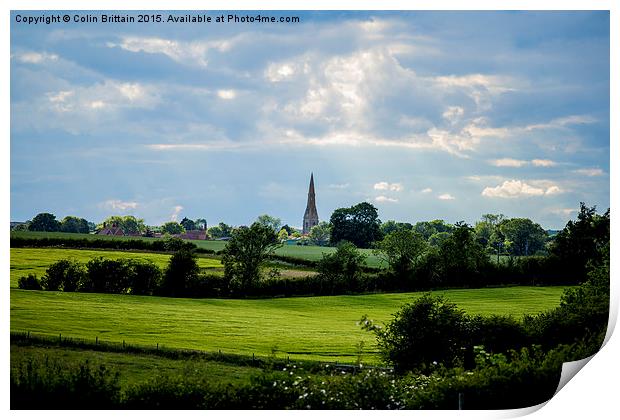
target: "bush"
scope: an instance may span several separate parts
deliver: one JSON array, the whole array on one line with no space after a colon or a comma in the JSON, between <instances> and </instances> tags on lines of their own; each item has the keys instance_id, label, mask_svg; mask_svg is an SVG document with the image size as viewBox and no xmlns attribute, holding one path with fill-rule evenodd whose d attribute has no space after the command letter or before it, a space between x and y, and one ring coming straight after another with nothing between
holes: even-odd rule
<instances>
[{"instance_id":1,"label":"bush","mask_svg":"<svg viewBox=\"0 0 620 420\"><path fill-rule=\"evenodd\" d=\"M160 286L162 275L162 271L154 263L147 261L130 260L130 267L131 269L129 283L129 293L136 295L150 295Z\"/></svg>"},{"instance_id":2,"label":"bush","mask_svg":"<svg viewBox=\"0 0 620 420\"><path fill-rule=\"evenodd\" d=\"M81 290L86 292L105 293L126 293L130 287L129 280L131 273L131 267L128 260L124 259L114 260L105 259L101 257L92 259L87 263L88 271L88 282Z\"/></svg>"},{"instance_id":3,"label":"bush","mask_svg":"<svg viewBox=\"0 0 620 420\"><path fill-rule=\"evenodd\" d=\"M120 400L120 390L118 373L112 372L102 365L96 366L91 366L88 361L72 365L66 365L46 358L24 360L11 370L10 396L11 402L11 409L108 409L117 407Z\"/></svg>"},{"instance_id":4,"label":"bush","mask_svg":"<svg viewBox=\"0 0 620 420\"><path fill-rule=\"evenodd\" d=\"M169 263L164 273L162 284L158 293L164 296L179 297L190 296L192 288L195 288L198 281L199 268L195 256L192 252L185 249L181 249L173 254L170 259Z\"/></svg>"},{"instance_id":5,"label":"bush","mask_svg":"<svg viewBox=\"0 0 620 420\"><path fill-rule=\"evenodd\" d=\"M320 294L333 294L338 290L350 292L360 291L360 285L364 266L365 268L365 258L351 242L343 241L339 243L335 252L331 254L323 254L322 259L318 262L317 266L319 286L315 293Z\"/></svg>"},{"instance_id":6,"label":"bush","mask_svg":"<svg viewBox=\"0 0 620 420\"><path fill-rule=\"evenodd\" d=\"M32 274L28 274L27 276L23 276L19 278L18 283L18 288L28 290L42 290L42 287L36 275Z\"/></svg>"},{"instance_id":7,"label":"bush","mask_svg":"<svg viewBox=\"0 0 620 420\"><path fill-rule=\"evenodd\" d=\"M425 294L414 302L403 306L390 322L382 329L374 325L365 316L362 320L362 328L375 332L379 348L384 360L393 364L395 369L400 372L415 370L425 371L440 363L449 366L456 364L463 354L463 345L468 325L468 319L464 312L442 297L436 297L429 294Z\"/></svg>"},{"instance_id":8,"label":"bush","mask_svg":"<svg viewBox=\"0 0 620 420\"><path fill-rule=\"evenodd\" d=\"M56 262L49 266L45 274L41 280L41 285L44 290L72 292L80 289L87 280L87 273L84 265L76 261L65 259Z\"/></svg>"}]
</instances>

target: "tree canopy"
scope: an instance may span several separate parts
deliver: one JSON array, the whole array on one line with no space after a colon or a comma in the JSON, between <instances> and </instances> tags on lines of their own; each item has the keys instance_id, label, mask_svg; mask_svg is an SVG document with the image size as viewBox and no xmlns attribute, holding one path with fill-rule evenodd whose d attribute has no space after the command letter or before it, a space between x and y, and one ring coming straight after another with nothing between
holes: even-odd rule
<instances>
[{"instance_id":1,"label":"tree canopy","mask_svg":"<svg viewBox=\"0 0 620 420\"><path fill-rule=\"evenodd\" d=\"M28 227L29 231L40 231L55 232L60 230L61 224L57 219L56 221L56 216L50 213L39 213L33 218Z\"/></svg>"},{"instance_id":2,"label":"tree canopy","mask_svg":"<svg viewBox=\"0 0 620 420\"><path fill-rule=\"evenodd\" d=\"M77 233L89 233L90 227L89 229L89 224L87 220L73 216L67 216L60 222L60 229L62 232Z\"/></svg>"},{"instance_id":3,"label":"tree canopy","mask_svg":"<svg viewBox=\"0 0 620 420\"><path fill-rule=\"evenodd\" d=\"M363 202L348 208L338 208L332 214L330 221L332 228L331 236L330 240L333 245L345 240L350 242L360 248L369 248L376 241L380 240L382 236L380 228L381 222L378 216L377 208L367 202Z\"/></svg>"}]
</instances>

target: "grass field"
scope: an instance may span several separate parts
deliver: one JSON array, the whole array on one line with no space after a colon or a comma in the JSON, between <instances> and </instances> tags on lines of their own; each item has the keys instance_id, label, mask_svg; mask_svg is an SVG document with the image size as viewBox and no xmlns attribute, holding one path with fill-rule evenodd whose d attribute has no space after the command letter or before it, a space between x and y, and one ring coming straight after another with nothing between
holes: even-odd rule
<instances>
[{"instance_id":1,"label":"grass field","mask_svg":"<svg viewBox=\"0 0 620 420\"><path fill-rule=\"evenodd\" d=\"M51 248L12 248L10 258L10 283L11 287L17 287L17 282L20 277L31 273L36 274L39 278L43 276L47 268L56 261L67 258L72 259L85 263L91 259L100 256L109 259L119 259L124 258L149 260L161 268L166 268L171 255L166 254L143 252L114 251L98 250L82 250ZM198 264L201 269L217 270L222 268L220 260L208 258L198 258Z\"/></svg>"},{"instance_id":2,"label":"grass field","mask_svg":"<svg viewBox=\"0 0 620 420\"><path fill-rule=\"evenodd\" d=\"M248 300L218 299L183 299L137 296L29 291L11 289L10 327L12 331L31 331L35 333L60 334L70 337L116 341L125 340L129 343L206 350L240 354L269 356L274 349L280 354L289 353L292 359L351 362L356 359L358 343L365 341L365 361L376 361L373 335L362 331L355 323L365 314L376 321L385 322L405 303L410 302L422 293L388 294ZM507 314L519 317L526 313L536 313L558 306L563 287L512 287L504 288L449 290L433 293L444 295L468 313L483 314Z\"/></svg>"},{"instance_id":3,"label":"grass field","mask_svg":"<svg viewBox=\"0 0 620 420\"><path fill-rule=\"evenodd\" d=\"M250 376L260 373L261 369L248 366L241 366L209 360L208 362L201 360L184 359L178 360L152 355L106 352L78 349L43 346L23 345L12 345L10 347L10 364L12 370L22 362L32 358L36 359L48 357L59 362L63 365L74 366L87 360L93 367L100 364L119 372L120 386L124 388L144 382L159 375L182 376L186 378L194 378L207 380L210 384L234 384L247 382Z\"/></svg>"},{"instance_id":4,"label":"grass field","mask_svg":"<svg viewBox=\"0 0 620 420\"><path fill-rule=\"evenodd\" d=\"M330 254L336 250L332 247L307 246L289 245L284 245L275 251L279 255L303 258L312 261L316 261L322 258L323 253ZM10 233L12 237L35 238L53 237L68 238L79 238L98 239L98 238L123 240L124 239L140 239L153 241L159 239L151 238L143 238L104 236L103 237L91 234L79 234L56 232L24 232L19 231ZM209 249L216 251L222 250L226 246L226 241L211 241L191 240L187 242L193 243L200 248ZM359 251L366 255L366 262L368 266L375 267L383 266L383 262L368 249L362 249Z\"/></svg>"}]
</instances>

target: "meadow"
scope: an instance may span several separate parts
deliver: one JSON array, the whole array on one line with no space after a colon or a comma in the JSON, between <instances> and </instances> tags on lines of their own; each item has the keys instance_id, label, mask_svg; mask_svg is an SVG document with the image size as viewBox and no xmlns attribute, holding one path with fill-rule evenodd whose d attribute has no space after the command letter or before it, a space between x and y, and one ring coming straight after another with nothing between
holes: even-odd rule
<instances>
[{"instance_id":1,"label":"meadow","mask_svg":"<svg viewBox=\"0 0 620 420\"><path fill-rule=\"evenodd\" d=\"M17 287L17 281L21 276L25 276L31 273L36 275L40 278L44 275L47 268L56 261L63 259L72 259L86 264L90 259L100 256L107 259L119 259L123 258L148 260L152 262L162 269L166 267L170 258L170 254L157 253L153 252L114 251L102 250L85 250L54 248L11 248L10 253L10 287ZM200 268L204 270L222 270L223 267L219 259L207 258L202 257L197 260Z\"/></svg>"},{"instance_id":2,"label":"meadow","mask_svg":"<svg viewBox=\"0 0 620 420\"><path fill-rule=\"evenodd\" d=\"M363 362L378 363L374 336L361 330L357 323L364 313L377 322L386 322L404 304L412 301L422 293L379 294L266 299L185 299L121 295L32 291L11 289L10 329L94 340L121 341L136 344L193 349L259 356L290 355L291 359L349 362L356 361L362 343ZM558 306L563 287L510 287L508 288L456 289L432 292L444 296L470 314L506 314L519 318L525 314L534 314Z\"/></svg>"},{"instance_id":3,"label":"meadow","mask_svg":"<svg viewBox=\"0 0 620 420\"><path fill-rule=\"evenodd\" d=\"M330 254L334 252L336 248L332 247L288 245L284 244L274 252L278 255L300 258L312 261L317 261L321 259L323 254ZM11 233L11 237L36 238L55 237L53 238L97 239L102 238L116 240L124 240L131 239L134 237L114 236L100 236L92 234L81 234L57 232L43 232L15 231ZM207 249L217 251L224 249L227 241L205 240L188 240L187 242L193 243L199 248ZM382 267L386 264L374 254L372 250L368 249L360 249L361 253L366 256L366 264L371 267ZM155 241L160 240L155 238L138 237L133 239L139 239L149 241Z\"/></svg>"}]
</instances>

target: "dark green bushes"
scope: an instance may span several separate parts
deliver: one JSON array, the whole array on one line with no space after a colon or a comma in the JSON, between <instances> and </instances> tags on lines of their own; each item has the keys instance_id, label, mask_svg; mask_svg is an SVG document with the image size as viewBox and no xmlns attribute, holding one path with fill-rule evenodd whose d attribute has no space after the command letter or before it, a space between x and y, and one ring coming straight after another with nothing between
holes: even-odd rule
<instances>
[{"instance_id":1,"label":"dark green bushes","mask_svg":"<svg viewBox=\"0 0 620 420\"><path fill-rule=\"evenodd\" d=\"M178 238L170 238L154 240L132 239L107 239L103 237L81 238L46 237L38 238L27 238L12 236L10 239L10 248L38 247L59 247L72 248L130 250L171 251L177 251L181 249L192 250L197 249L196 245ZM211 250L202 250L199 252L208 253L215 253Z\"/></svg>"},{"instance_id":2,"label":"dark green bushes","mask_svg":"<svg viewBox=\"0 0 620 420\"><path fill-rule=\"evenodd\" d=\"M43 359L31 359L13 368L11 372L10 393L11 409L106 409L118 407L120 400L120 393L119 378L117 374L109 371L103 366L92 366L87 362L75 365L66 365L47 358Z\"/></svg>"},{"instance_id":3,"label":"dark green bushes","mask_svg":"<svg viewBox=\"0 0 620 420\"><path fill-rule=\"evenodd\" d=\"M42 290L42 287L36 275L32 274L28 274L27 276L23 276L18 279L18 288L28 290Z\"/></svg>"}]
</instances>

